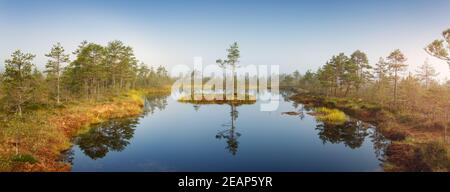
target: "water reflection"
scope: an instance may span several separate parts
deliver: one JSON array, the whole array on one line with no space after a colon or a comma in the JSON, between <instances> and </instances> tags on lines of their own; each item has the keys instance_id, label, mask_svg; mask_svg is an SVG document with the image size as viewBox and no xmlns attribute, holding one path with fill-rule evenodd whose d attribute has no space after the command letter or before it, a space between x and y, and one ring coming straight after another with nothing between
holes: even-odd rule
<instances>
[{"instance_id":1,"label":"water reflection","mask_svg":"<svg viewBox=\"0 0 450 192\"><path fill-rule=\"evenodd\" d=\"M280 90L279 92L285 102L289 102L291 101L290 98L291 97L295 95L295 92L293 90L287 89L283 89L285 90ZM295 102L294 103L295 105Z\"/></svg>"},{"instance_id":2,"label":"water reflection","mask_svg":"<svg viewBox=\"0 0 450 192\"><path fill-rule=\"evenodd\" d=\"M374 128L370 129L371 133L370 137L373 144L376 157L381 161L384 161L385 157L384 155L386 150L390 143L391 142L387 139L378 131Z\"/></svg>"},{"instance_id":3,"label":"water reflection","mask_svg":"<svg viewBox=\"0 0 450 192\"><path fill-rule=\"evenodd\" d=\"M323 142L324 144L329 143L335 144L342 143L346 146L352 149L360 148L363 143L365 138L369 135L368 131L369 125L360 121L356 120L350 120L342 124L317 123L316 130L320 131L318 133L319 137Z\"/></svg>"},{"instance_id":4,"label":"water reflection","mask_svg":"<svg viewBox=\"0 0 450 192\"><path fill-rule=\"evenodd\" d=\"M316 120L309 112L313 110L306 105L290 101L293 92L281 91L282 101L281 109L275 113L259 112L259 106L254 103L243 103L227 101L218 103L207 103L168 101L168 95L153 95L145 97L144 112L143 117L138 117L109 121L95 126L87 133L80 136L74 140L77 147L67 152L66 162L72 162L75 150L76 156L89 158L76 158L74 162L74 169L83 171L90 170L142 170L141 165L157 165L168 169L192 171L208 171L211 164L225 171L250 171L275 170L284 171L305 170L318 171L374 170L384 158L384 152L388 143L376 130L374 126L354 119L340 125L327 124ZM173 133L186 131L185 122L202 122L193 127L189 127L189 132L196 133L185 137ZM353 156L334 160L336 164L331 163L332 155L345 151L350 151ZM196 112L185 117L179 118L172 115L193 108ZM322 149L324 143L331 146L332 154L325 150L315 150L314 146ZM367 155L366 150L372 151L371 159L361 159L358 155ZM268 137L275 137L277 142L260 142ZM149 142L134 142L130 145L131 139L139 140L143 138L149 139ZM347 160L354 158L356 163L346 164ZM267 154L281 154L270 158L265 158ZM296 115L279 115L283 112L291 112ZM123 158L130 159L130 164L122 162ZM309 143L309 139L303 138L311 138L320 141ZM304 159L305 155L319 160ZM264 152L252 147L264 147ZM109 154L108 158L103 158L113 151L122 153ZM198 150L198 146L204 146L206 150ZM226 162L230 161L234 163L232 168ZM245 130L246 137L242 137L241 133ZM152 167L152 171L161 169ZM230 158L223 158L223 153ZM136 132L140 136L134 138ZM255 163L248 163L249 159ZM286 163L272 163L276 161ZM153 129L143 129L149 127Z\"/></svg>"},{"instance_id":5,"label":"water reflection","mask_svg":"<svg viewBox=\"0 0 450 192\"><path fill-rule=\"evenodd\" d=\"M196 112L198 112L200 109L201 105L199 104L194 104L193 107Z\"/></svg>"},{"instance_id":6,"label":"water reflection","mask_svg":"<svg viewBox=\"0 0 450 192\"><path fill-rule=\"evenodd\" d=\"M134 135L135 128L139 123L139 117L133 117L135 118L115 119L111 120L95 125L86 133L79 135L75 140L75 144L82 150L84 154L92 159L100 159L106 156L108 152L113 151L119 152L125 149ZM163 111L167 105L167 99L168 95L151 95L144 98L143 116L153 113L158 110ZM72 162L69 150L65 161Z\"/></svg>"},{"instance_id":7,"label":"water reflection","mask_svg":"<svg viewBox=\"0 0 450 192\"><path fill-rule=\"evenodd\" d=\"M342 143L347 147L354 149L360 148L363 144L366 138L370 138L374 148L375 154L379 161L384 161L384 152L389 144L389 142L373 125L354 119L352 119L340 125L323 123L319 122L316 127L318 131L319 138L323 141L323 144L329 143L333 144L337 144Z\"/></svg>"},{"instance_id":8,"label":"water reflection","mask_svg":"<svg viewBox=\"0 0 450 192\"><path fill-rule=\"evenodd\" d=\"M222 125L222 126L227 128L226 129L218 132L215 137L220 140L225 139L227 144L226 148L232 155L236 155L238 148L239 144L238 139L241 135L240 133L236 131L236 121L238 117L239 111L238 113L237 107L242 104L235 103L230 100L229 102L225 101L226 102L220 102L219 104L225 104L230 106L230 121ZM193 108L197 113L200 109L202 104L201 104L193 102ZM210 103L206 104L202 105L210 105Z\"/></svg>"},{"instance_id":9,"label":"water reflection","mask_svg":"<svg viewBox=\"0 0 450 192\"><path fill-rule=\"evenodd\" d=\"M99 124L94 127L88 132L79 136L75 141L75 142L84 153L92 159L96 159L103 158L110 151L122 151L128 145L134 134L135 127L138 123L138 118L130 118L126 119L113 120L103 123Z\"/></svg>"},{"instance_id":10,"label":"water reflection","mask_svg":"<svg viewBox=\"0 0 450 192\"><path fill-rule=\"evenodd\" d=\"M236 155L238 148L239 145L238 138L242 135L238 132L236 132L236 122L239 113L237 109L237 106L233 104L230 104L230 113L231 121L228 123L223 125L224 127L228 127L228 129L219 132L216 136L217 139L226 139L227 141L227 145L226 149L233 155Z\"/></svg>"},{"instance_id":11,"label":"water reflection","mask_svg":"<svg viewBox=\"0 0 450 192\"><path fill-rule=\"evenodd\" d=\"M168 103L167 102L167 98L170 96L167 94L151 94L153 95L149 95L144 98L144 107L143 112L144 110L143 116L150 114L152 114L157 110L161 111L165 109Z\"/></svg>"},{"instance_id":12,"label":"water reflection","mask_svg":"<svg viewBox=\"0 0 450 192\"><path fill-rule=\"evenodd\" d=\"M226 148L233 156L237 154L238 149L239 145L239 141L238 140L241 135L237 130L236 123L238 116L239 112L237 111L238 106L245 105L251 105L256 103L256 100L249 99L251 94L253 96L256 94L250 90L246 90L245 95L246 93L246 99L238 100L240 99L229 99L219 100L194 100L194 95L192 95L186 99L178 100L183 103L188 103L192 104L195 111L198 112L202 105L226 105L230 106L230 121L222 125L222 126L227 128L218 132L215 137L220 140L225 139L227 144ZM212 93L200 92L194 92L197 94L221 94L221 91Z\"/></svg>"},{"instance_id":13,"label":"water reflection","mask_svg":"<svg viewBox=\"0 0 450 192\"><path fill-rule=\"evenodd\" d=\"M324 144L330 143L331 144L343 144L347 147L353 149L359 148L363 145L366 138L370 138L375 152L376 157L381 161L384 159L384 153L387 147L390 143L380 132L376 130L376 127L368 123L353 118L349 118L351 119L342 124L334 124L318 121L315 128L318 132L318 135ZM300 113L299 117L302 121L305 117L305 113L312 111L314 109L310 106L307 106L296 102L292 102L292 106ZM285 90L280 92L283 97L285 101L290 101L290 97L293 95L293 91Z\"/></svg>"}]
</instances>

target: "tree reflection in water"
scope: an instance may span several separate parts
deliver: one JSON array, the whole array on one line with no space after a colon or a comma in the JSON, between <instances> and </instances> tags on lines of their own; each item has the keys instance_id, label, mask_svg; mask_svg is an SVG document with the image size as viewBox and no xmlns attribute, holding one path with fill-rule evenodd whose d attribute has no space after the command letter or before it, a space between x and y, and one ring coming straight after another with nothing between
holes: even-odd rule
<instances>
[{"instance_id":1,"label":"tree reflection in water","mask_svg":"<svg viewBox=\"0 0 450 192\"><path fill-rule=\"evenodd\" d=\"M324 144L329 143L335 144L342 143L349 148L354 149L361 147L364 142L365 138L370 138L373 144L375 154L380 161L384 160L384 153L387 147L391 143L372 125L353 118L343 124L333 124L321 122L317 122L316 128L319 132L318 134L320 139L322 140ZM313 110L313 106L304 105L300 103L293 101L292 104L294 108L302 112L302 114ZM285 99L290 97L290 93L283 93L282 95ZM304 116L299 117L303 120Z\"/></svg>"},{"instance_id":2,"label":"tree reflection in water","mask_svg":"<svg viewBox=\"0 0 450 192\"><path fill-rule=\"evenodd\" d=\"M144 98L144 109L143 116L150 114L152 114L157 110L161 111L165 109L167 105L167 97L170 95L166 94L151 94L153 95L149 95Z\"/></svg>"},{"instance_id":3,"label":"tree reflection in water","mask_svg":"<svg viewBox=\"0 0 450 192\"><path fill-rule=\"evenodd\" d=\"M108 121L104 123L99 124L94 127L88 132L79 136L75 141L75 142L84 153L91 158L95 160L96 159L103 158L110 151L122 151L128 145L134 134L135 127L138 123L138 118L130 118L126 119L119 119Z\"/></svg>"},{"instance_id":4,"label":"tree reflection in water","mask_svg":"<svg viewBox=\"0 0 450 192\"><path fill-rule=\"evenodd\" d=\"M115 119L101 123L92 127L89 132L81 135L76 138L75 142L78 146L86 155L95 160L106 156L108 152L113 151L123 151L130 142L134 135L135 128L139 122L139 117L132 117L134 118ZM151 95L144 98L144 103L143 116L150 114L153 114L157 110L164 110L167 105L167 99L168 95Z\"/></svg>"},{"instance_id":5,"label":"tree reflection in water","mask_svg":"<svg viewBox=\"0 0 450 192\"><path fill-rule=\"evenodd\" d=\"M367 131L367 124L363 123L364 122L354 120L350 120L342 124L338 124L318 123L315 129L319 131L318 135L325 145L328 142L333 143L331 144L344 143L348 148L349 146L351 149L360 148L365 138L369 135Z\"/></svg>"},{"instance_id":6,"label":"tree reflection in water","mask_svg":"<svg viewBox=\"0 0 450 192\"><path fill-rule=\"evenodd\" d=\"M380 161L383 161L385 158L384 152L386 151L390 143L390 141L385 138L381 133L374 128L370 130L372 132L370 136L372 143L373 143L376 156Z\"/></svg>"},{"instance_id":7,"label":"tree reflection in water","mask_svg":"<svg viewBox=\"0 0 450 192\"><path fill-rule=\"evenodd\" d=\"M294 90L290 89L282 89L280 90L279 91L279 92L285 102L289 102L291 101L290 97L294 96L296 93Z\"/></svg>"},{"instance_id":8,"label":"tree reflection in water","mask_svg":"<svg viewBox=\"0 0 450 192\"><path fill-rule=\"evenodd\" d=\"M223 126L228 127L230 128L219 132L216 136L217 139L226 139L227 141L227 147L226 147L232 155L236 155L238 149L238 145L239 145L238 139L241 135L240 133L236 132L236 121L238 117L237 105L231 104L230 103L230 107L231 111L230 110L231 122Z\"/></svg>"},{"instance_id":9,"label":"tree reflection in water","mask_svg":"<svg viewBox=\"0 0 450 192\"><path fill-rule=\"evenodd\" d=\"M320 122L317 124L316 128L319 132L318 134L320 139L322 140L324 144L328 143L328 142L333 144L342 143L349 148L354 149L361 147L366 137L370 136L376 155L379 160L384 160L384 152L389 143L378 131L376 131L375 127L367 123L357 120L352 119L342 124L331 124Z\"/></svg>"},{"instance_id":10,"label":"tree reflection in water","mask_svg":"<svg viewBox=\"0 0 450 192\"><path fill-rule=\"evenodd\" d=\"M195 111L198 112L200 109L201 105L199 104L194 104L193 106Z\"/></svg>"},{"instance_id":11,"label":"tree reflection in water","mask_svg":"<svg viewBox=\"0 0 450 192\"><path fill-rule=\"evenodd\" d=\"M240 133L236 131L237 127L236 126L236 121L238 117L239 111L238 113L237 107L243 105L251 105L257 102L254 100L235 100L231 99L229 100L225 100L215 101L217 100L208 101L206 100L201 102L193 100L183 100L182 103L191 103L195 111L199 111L202 105L226 105L230 106L230 113L231 121L228 123L222 125L223 127L227 127L227 129L218 132L215 137L220 140L225 139L227 144L226 148L232 155L236 155L238 150L239 144L238 140L241 135Z\"/></svg>"}]
</instances>

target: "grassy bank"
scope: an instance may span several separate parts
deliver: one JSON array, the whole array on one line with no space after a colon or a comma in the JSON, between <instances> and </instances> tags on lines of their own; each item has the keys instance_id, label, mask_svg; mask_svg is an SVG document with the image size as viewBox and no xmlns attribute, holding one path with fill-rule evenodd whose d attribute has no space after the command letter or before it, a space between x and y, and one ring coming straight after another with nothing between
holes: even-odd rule
<instances>
[{"instance_id":1,"label":"grassy bank","mask_svg":"<svg viewBox=\"0 0 450 192\"><path fill-rule=\"evenodd\" d=\"M120 118L138 115L142 113L144 103L142 96L146 94L156 94L171 91L167 88L156 88L154 89L140 90L138 91L134 90L125 92L113 97L99 101L89 100L85 100L68 103L59 107L33 110L22 117L4 118L1 123L3 129L0 133L0 171L70 171L70 165L60 161L61 153L71 147L71 139L78 134L89 130L90 125L116 118Z\"/></svg>"},{"instance_id":2,"label":"grassy bank","mask_svg":"<svg viewBox=\"0 0 450 192\"><path fill-rule=\"evenodd\" d=\"M313 107L324 107L341 110L351 116L376 125L381 133L392 142L386 150L386 161L384 164L385 171L450 171L450 145L444 142L445 123L424 118L420 118L419 114L400 112L396 112L385 109L373 103L369 103L361 100L328 97L304 94L299 94L292 97L291 99L297 102Z\"/></svg>"},{"instance_id":3,"label":"grassy bank","mask_svg":"<svg viewBox=\"0 0 450 192\"><path fill-rule=\"evenodd\" d=\"M314 110L313 115L315 115L317 119L323 122L325 122L333 124L341 124L348 120L347 119L346 114L341 111L337 109L331 109L324 107L319 107L315 109Z\"/></svg>"}]
</instances>

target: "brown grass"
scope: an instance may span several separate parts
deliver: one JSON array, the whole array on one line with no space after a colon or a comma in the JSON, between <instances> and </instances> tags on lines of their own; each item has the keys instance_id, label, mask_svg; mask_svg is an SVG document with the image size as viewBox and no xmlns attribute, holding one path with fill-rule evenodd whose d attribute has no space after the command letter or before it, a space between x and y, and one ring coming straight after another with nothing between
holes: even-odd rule
<instances>
[{"instance_id":1,"label":"brown grass","mask_svg":"<svg viewBox=\"0 0 450 192\"><path fill-rule=\"evenodd\" d=\"M450 171L450 166L446 167L450 162L449 145L443 143L443 127L446 126L438 122L431 122L426 119L417 119L417 114L402 114L396 113L383 109L375 104L343 98L330 98L318 96L300 94L291 97L292 100L313 107L321 106L340 109L351 116L376 125L379 131L388 139L392 141L386 152L386 160L384 167L386 171ZM442 149L444 155L431 162L430 158L433 158L436 154L430 151ZM407 121L404 120L406 117Z\"/></svg>"},{"instance_id":2,"label":"brown grass","mask_svg":"<svg viewBox=\"0 0 450 192\"><path fill-rule=\"evenodd\" d=\"M138 91L130 91L109 101L97 102L87 100L68 105L62 108L46 109L35 111L27 116L25 121L20 121L12 119L6 119L7 123L6 131L0 134L0 171L70 171L71 166L65 163L60 161L61 153L71 147L71 140L76 135L89 130L90 125L98 123L114 118L122 118L141 114L143 109L143 100L141 96L148 93L159 93L162 91L168 91L168 89L159 89L156 91L152 90ZM36 162L15 162L13 159L18 156L15 154L15 146L18 142L19 154L38 160ZM18 130L21 136L19 142L15 139L17 135L16 130Z\"/></svg>"}]
</instances>

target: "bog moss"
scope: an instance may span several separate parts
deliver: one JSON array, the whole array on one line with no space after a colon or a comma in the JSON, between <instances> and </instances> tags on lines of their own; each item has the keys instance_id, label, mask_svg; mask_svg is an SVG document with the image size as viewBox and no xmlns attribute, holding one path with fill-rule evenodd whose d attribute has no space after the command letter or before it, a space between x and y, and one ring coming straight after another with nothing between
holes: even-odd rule
<instances>
[{"instance_id":1,"label":"bog moss","mask_svg":"<svg viewBox=\"0 0 450 192\"><path fill-rule=\"evenodd\" d=\"M331 109L324 107L319 107L314 110L315 112L316 118L320 121L327 122L325 123L340 124L344 123L347 121L347 117L344 112L341 111L337 109Z\"/></svg>"}]
</instances>

